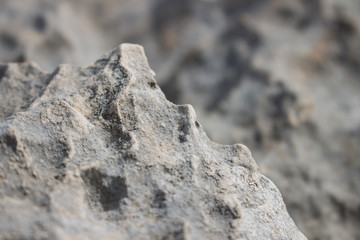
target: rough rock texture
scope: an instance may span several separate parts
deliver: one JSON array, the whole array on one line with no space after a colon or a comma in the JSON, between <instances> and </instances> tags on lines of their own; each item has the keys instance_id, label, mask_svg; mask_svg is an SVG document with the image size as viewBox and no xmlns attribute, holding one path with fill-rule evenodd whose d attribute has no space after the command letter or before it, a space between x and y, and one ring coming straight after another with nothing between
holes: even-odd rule
<instances>
[{"instance_id":1,"label":"rough rock texture","mask_svg":"<svg viewBox=\"0 0 360 240\"><path fill-rule=\"evenodd\" d=\"M158 82L168 99L178 104L189 103L193 105L204 128L212 140L228 144L240 142L249 146L257 160L261 172L270 177L282 193L290 214L304 234L311 239L349 240L360 239L360 147L360 13L360 0L352 0L187 0L0 0L0 60L21 62L27 60L35 61L44 69L50 72L60 63L69 63L79 66L95 61L96 57L121 42L134 42L142 44L145 48L152 67L156 72ZM8 114L12 113L12 101L8 101ZM18 87L20 93L24 88ZM23 105L15 105L20 109Z\"/></svg>"},{"instance_id":2,"label":"rough rock texture","mask_svg":"<svg viewBox=\"0 0 360 240\"><path fill-rule=\"evenodd\" d=\"M175 105L166 100L157 83L140 46L125 44L115 49L92 65L81 68L61 64L52 74L43 74L35 64L1 64L0 95L1 111L0 136L0 238L5 239L229 239L306 239L299 231L288 214L279 191L272 182L261 174L247 147L241 144L221 145L209 141L197 119L193 108L189 105Z\"/></svg>"}]
</instances>

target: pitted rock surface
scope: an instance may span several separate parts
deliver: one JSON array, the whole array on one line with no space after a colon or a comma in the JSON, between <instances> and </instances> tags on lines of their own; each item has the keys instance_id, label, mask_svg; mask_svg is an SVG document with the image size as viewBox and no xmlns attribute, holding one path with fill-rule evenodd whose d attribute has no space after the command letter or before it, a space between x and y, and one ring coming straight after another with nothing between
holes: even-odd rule
<instances>
[{"instance_id":1,"label":"pitted rock surface","mask_svg":"<svg viewBox=\"0 0 360 240\"><path fill-rule=\"evenodd\" d=\"M277 0L202 0L196 1L134 0L0 0L0 62L20 62L35 61L43 70L52 71L61 63L82 66L94 62L99 55L121 42L140 43L146 50L150 65L157 74L157 82L168 99L177 104L189 103L193 106L204 130L213 141L225 144L243 143L251 149L262 173L269 177L280 190L290 215L304 234L311 239L347 240L360 239L360 184L360 147L360 53L360 0L303 0L299 1ZM18 97L12 100L7 99L5 105L10 112L0 112L6 115L13 114L15 105L20 110L27 107L31 99ZM16 94L26 94L21 96L37 96L24 91L27 87L19 83ZM30 82L47 81L46 78L36 77ZM41 89L30 88L36 92L40 93ZM4 71L0 67L0 77Z\"/></svg>"},{"instance_id":2,"label":"pitted rock surface","mask_svg":"<svg viewBox=\"0 0 360 240\"><path fill-rule=\"evenodd\" d=\"M209 140L196 118L193 108L189 105L175 105L167 100L157 84L154 73L149 67L142 48L137 45L123 44L98 60L94 64L81 68L61 64L52 74L44 73L33 63L1 64L0 95L1 118L0 130L0 238L5 239L222 239L306 239L289 216L279 191L271 181L261 174L248 148L241 144L229 145L220 145ZM21 94L23 98L13 99Z\"/></svg>"}]
</instances>

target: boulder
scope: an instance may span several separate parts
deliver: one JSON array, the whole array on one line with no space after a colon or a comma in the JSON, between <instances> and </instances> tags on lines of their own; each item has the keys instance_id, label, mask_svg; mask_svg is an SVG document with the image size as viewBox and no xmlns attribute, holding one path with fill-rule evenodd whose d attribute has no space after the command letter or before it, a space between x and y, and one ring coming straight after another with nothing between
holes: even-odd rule
<instances>
[{"instance_id":1,"label":"boulder","mask_svg":"<svg viewBox=\"0 0 360 240\"><path fill-rule=\"evenodd\" d=\"M201 126L191 105L175 105L167 100L157 84L154 73L149 67L142 47L138 45L123 44L92 64L84 67L61 65L51 73L44 73L33 63L12 63L0 65L0 120L0 239L256 239L306 239L289 216L279 191L271 181L261 174L248 148L242 144L222 145L210 141Z\"/></svg>"}]
</instances>

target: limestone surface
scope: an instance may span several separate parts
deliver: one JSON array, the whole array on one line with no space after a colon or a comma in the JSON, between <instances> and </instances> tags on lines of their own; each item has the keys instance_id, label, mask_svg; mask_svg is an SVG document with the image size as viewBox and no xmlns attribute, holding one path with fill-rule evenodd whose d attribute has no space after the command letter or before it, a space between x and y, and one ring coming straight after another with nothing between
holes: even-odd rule
<instances>
[{"instance_id":1,"label":"limestone surface","mask_svg":"<svg viewBox=\"0 0 360 240\"><path fill-rule=\"evenodd\" d=\"M0 62L21 62L34 61L44 70L52 72L61 62L78 66L90 64L100 55L121 42L139 43L145 48L150 65L157 74L157 82L168 99L177 104L190 103L196 111L198 119L211 140L224 144L243 143L251 149L262 173L270 178L280 190L290 215L300 229L309 239L344 240L360 239L360 147L360 5L360 0L302 0L298 1L280 0L172 0L0 0ZM8 114L12 113L11 101L7 101ZM25 91L18 85L18 94ZM32 82L40 79L35 77Z\"/></svg>"},{"instance_id":2,"label":"limestone surface","mask_svg":"<svg viewBox=\"0 0 360 240\"><path fill-rule=\"evenodd\" d=\"M271 181L261 174L248 148L241 144L229 145L220 145L209 140L196 118L193 108L189 105L175 105L167 100L157 84L154 73L149 67L142 48L137 45L123 44L98 60L93 64L82 68L61 64L53 73L44 73L34 63L0 64L0 239L7 239L306 239L289 216L279 191Z\"/></svg>"}]
</instances>

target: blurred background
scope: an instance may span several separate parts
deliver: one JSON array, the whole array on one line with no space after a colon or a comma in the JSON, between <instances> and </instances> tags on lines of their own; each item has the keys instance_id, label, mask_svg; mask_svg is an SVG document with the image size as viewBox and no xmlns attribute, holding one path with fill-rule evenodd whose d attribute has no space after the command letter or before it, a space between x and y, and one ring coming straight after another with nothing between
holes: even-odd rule
<instances>
[{"instance_id":1,"label":"blurred background","mask_svg":"<svg viewBox=\"0 0 360 240\"><path fill-rule=\"evenodd\" d=\"M310 239L360 239L360 0L148 0L0 0L0 61L7 62L35 61L44 71L52 72L58 64L65 63L81 66L92 63L100 56L123 42L138 43L144 46L150 65L157 74L157 80L168 99L178 104L190 103L194 106L199 120L212 140L225 144L242 143L248 145L262 172L276 183L282 194L290 214L302 232Z\"/></svg>"}]
</instances>

